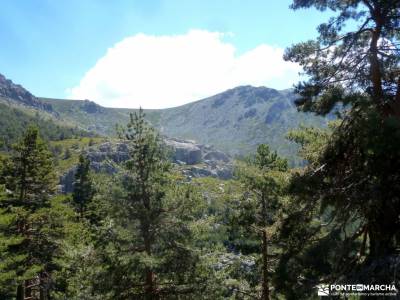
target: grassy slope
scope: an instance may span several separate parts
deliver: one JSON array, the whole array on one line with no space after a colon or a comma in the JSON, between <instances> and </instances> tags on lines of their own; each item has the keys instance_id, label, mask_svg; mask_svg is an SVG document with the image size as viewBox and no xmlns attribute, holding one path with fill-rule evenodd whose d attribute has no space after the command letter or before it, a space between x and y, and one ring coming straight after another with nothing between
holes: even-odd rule
<instances>
[{"instance_id":1,"label":"grassy slope","mask_svg":"<svg viewBox=\"0 0 400 300\"><path fill-rule=\"evenodd\" d=\"M316 126L324 126L327 120L311 115L298 112L293 104L294 96L290 90L278 91L262 87L258 88L247 86L236 88L214 96L178 107L160 110L145 110L148 120L164 134L173 137L195 140L200 143L213 145L217 148L231 154L246 154L255 150L259 143L268 143L282 155L291 158L295 157L296 147L285 138L287 131L296 128L301 124ZM54 110L66 121L77 124L81 127L90 130L106 135L115 135L115 124L124 124L129 120L129 113L136 111L132 109L106 108L96 105L92 102L75 100L59 100L42 98L41 100L52 105Z\"/></svg>"},{"instance_id":2,"label":"grassy slope","mask_svg":"<svg viewBox=\"0 0 400 300\"><path fill-rule=\"evenodd\" d=\"M42 137L48 140L58 140L62 139L86 136L91 136L94 134L79 128L75 125L58 119L56 116L41 110L17 104L16 103L0 97L0 148L7 148L19 138L30 124L33 124L39 127Z\"/></svg>"},{"instance_id":3,"label":"grassy slope","mask_svg":"<svg viewBox=\"0 0 400 300\"><path fill-rule=\"evenodd\" d=\"M119 123L127 123L129 116L129 111L119 111L115 109L106 108L99 106L92 112L88 112L85 105L86 102L82 100L67 100L57 99L39 98L43 101L52 105L53 109L66 121L77 124L81 127L105 135L115 135L115 125Z\"/></svg>"},{"instance_id":4,"label":"grassy slope","mask_svg":"<svg viewBox=\"0 0 400 300\"><path fill-rule=\"evenodd\" d=\"M104 135L110 135L112 136L116 134L116 124L125 125L129 120L129 114L137 111L137 109L111 108L106 108L98 105L94 106L94 102L90 102L93 109L87 109L88 101L82 100L66 100L62 99L40 98L41 101L52 105L53 109L62 116L62 118L70 122L77 124L83 128L90 130L92 130ZM156 127L159 125L160 116L163 110L146 110L147 119Z\"/></svg>"},{"instance_id":5,"label":"grassy slope","mask_svg":"<svg viewBox=\"0 0 400 300\"><path fill-rule=\"evenodd\" d=\"M49 148L52 153L55 160L56 171L60 174L62 174L78 163L79 159L79 155L83 152L82 151L93 145L100 144L106 141L107 139L100 137L80 137L82 138L77 138L54 141L49 141Z\"/></svg>"},{"instance_id":6,"label":"grassy slope","mask_svg":"<svg viewBox=\"0 0 400 300\"><path fill-rule=\"evenodd\" d=\"M206 144L211 144L220 149L231 154L247 154L254 151L260 143L267 143L282 155L291 159L293 163L298 163L296 146L285 138L289 130L298 128L300 124L319 127L326 125L326 119L303 113L298 112L294 104L294 95L289 91L277 91L272 89L248 87L240 87L215 96L179 107L162 111L161 117L159 122L162 132L170 136L196 140Z\"/></svg>"}]
</instances>

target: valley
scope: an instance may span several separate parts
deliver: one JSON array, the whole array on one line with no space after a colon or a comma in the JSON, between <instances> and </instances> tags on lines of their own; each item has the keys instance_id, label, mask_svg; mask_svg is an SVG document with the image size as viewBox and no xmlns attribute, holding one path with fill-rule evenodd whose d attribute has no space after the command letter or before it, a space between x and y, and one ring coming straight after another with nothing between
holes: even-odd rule
<instances>
[{"instance_id":1,"label":"valley","mask_svg":"<svg viewBox=\"0 0 400 300\"><path fill-rule=\"evenodd\" d=\"M5 44L0 53L0 119L0 300L313 300L325 296L330 299L399 299L400 277L400 1L372 0L337 1L301 0L283 1L226 2L220 1L43 1L39 3L28 1L4 1L4 18L0 28Z\"/></svg>"},{"instance_id":2,"label":"valley","mask_svg":"<svg viewBox=\"0 0 400 300\"><path fill-rule=\"evenodd\" d=\"M155 110L145 110L146 118L160 133L168 137L190 140L203 144L212 146L232 156L242 156L254 152L259 144L267 143L281 155L285 156L295 165L301 163L297 155L297 147L285 137L289 130L297 128L301 125L308 126L324 127L329 119L315 116L309 113L298 112L294 104L295 96L291 90L278 91L264 87L240 86L214 96L174 108ZM129 114L137 110L131 109L103 107L90 100L73 100L55 99L35 97L23 88L3 79L0 95L3 104L18 110L27 111L43 120L78 130L85 131L89 134L112 137L116 137L116 125L125 124L129 119ZM3 128L11 127L4 124Z\"/></svg>"}]
</instances>

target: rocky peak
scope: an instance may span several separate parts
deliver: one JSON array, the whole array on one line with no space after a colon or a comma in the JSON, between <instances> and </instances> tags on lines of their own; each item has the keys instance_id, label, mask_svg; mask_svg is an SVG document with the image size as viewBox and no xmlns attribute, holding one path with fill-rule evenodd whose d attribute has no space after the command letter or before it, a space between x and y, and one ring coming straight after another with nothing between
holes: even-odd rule
<instances>
[{"instance_id":1,"label":"rocky peak","mask_svg":"<svg viewBox=\"0 0 400 300\"><path fill-rule=\"evenodd\" d=\"M0 96L9 100L13 100L21 104L22 104L40 109L48 111L53 111L51 104L44 103L37 98L24 88L21 85L13 83L11 80L7 79L4 75L0 74Z\"/></svg>"},{"instance_id":2,"label":"rocky peak","mask_svg":"<svg viewBox=\"0 0 400 300\"><path fill-rule=\"evenodd\" d=\"M243 86L239 86L216 95L210 98L213 102L212 103L212 108L216 109L222 106L237 105L242 105L246 108L250 107L256 104L268 102L273 98L282 96L279 91L271 88L263 87L255 87L248 85Z\"/></svg>"},{"instance_id":3,"label":"rocky peak","mask_svg":"<svg viewBox=\"0 0 400 300\"><path fill-rule=\"evenodd\" d=\"M84 99L82 106L81 104L81 109L90 114L96 113L100 113L104 111L103 107L99 105L92 101L86 99L85 101Z\"/></svg>"}]
</instances>

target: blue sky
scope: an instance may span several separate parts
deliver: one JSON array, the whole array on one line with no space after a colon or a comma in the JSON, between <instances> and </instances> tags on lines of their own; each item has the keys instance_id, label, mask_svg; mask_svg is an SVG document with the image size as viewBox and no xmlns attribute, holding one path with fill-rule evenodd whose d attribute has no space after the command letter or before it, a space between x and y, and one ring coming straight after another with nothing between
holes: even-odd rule
<instances>
[{"instance_id":1,"label":"blue sky","mask_svg":"<svg viewBox=\"0 0 400 300\"><path fill-rule=\"evenodd\" d=\"M236 59L262 45L273 47L266 52L256 51L258 56L274 49L283 49L292 44L316 36L316 26L326 19L326 15L314 10L293 11L289 9L290 1L282 0L198 0L147 0L62 0L27 0L15 1L2 1L2 13L0 19L0 34L3 42L0 48L0 72L15 82L20 83L36 95L59 98L78 96L98 97L101 104L112 106L137 106L140 99L133 99L131 104L126 100L105 102L103 94L93 93L93 87L100 84L94 80L107 81L104 75L97 75L97 69L106 70L106 67L96 66L115 45L128 38L143 33L145 37L161 37L182 36L182 41L178 45L186 45L193 40L186 37L192 29L205 33L218 33L217 42L212 41L211 35L203 37L216 47L224 46L229 54L228 46L234 48L232 56ZM207 96L207 89L196 87L196 91L188 96L192 99L168 102L168 98L183 98L189 94L176 95L172 93L158 105L156 100L150 107L161 107L181 104L197 97ZM125 48L123 60L129 60L130 47L137 48L137 43L144 39L136 39L119 45ZM146 40L148 47L175 49L172 45L173 41L167 42ZM285 87L284 77L280 79L265 81L277 88ZM246 83L246 76L220 84L221 90L231 83ZM143 98L142 94L134 95L127 91L112 90L111 94L119 93L131 97ZM135 86L158 84L157 80L152 83L132 82L125 83ZM111 82L101 90L118 89ZM135 63L143 59L139 57L128 66L135 69ZM115 53L113 58L108 58L108 65L114 65ZM249 79L249 84L261 82L258 78L253 80ZM219 86L214 86L208 93L216 92ZM242 70L251 67L241 66L238 72ZM127 77L131 76L128 70L124 70ZM193 34L193 39L203 34ZM86 78L88 73L93 73L91 78ZM224 67L230 68L231 61ZM118 68L113 68L113 72L118 72ZM291 67L283 72L291 72ZM170 59L167 55L161 59ZM140 78L134 74L131 78ZM155 68L152 73L159 73ZM153 98L159 97L154 93ZM87 82L84 87L82 81ZM259 70L259 76L263 76Z\"/></svg>"}]
</instances>

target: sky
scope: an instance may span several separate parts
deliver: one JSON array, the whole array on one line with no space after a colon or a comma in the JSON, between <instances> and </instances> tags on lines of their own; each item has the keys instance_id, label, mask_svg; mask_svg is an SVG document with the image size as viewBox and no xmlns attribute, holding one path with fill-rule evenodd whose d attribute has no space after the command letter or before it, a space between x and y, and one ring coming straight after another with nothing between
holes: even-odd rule
<instances>
[{"instance_id":1,"label":"sky","mask_svg":"<svg viewBox=\"0 0 400 300\"><path fill-rule=\"evenodd\" d=\"M20 84L37 96L54 98L89 99L107 107L128 107L161 108L177 106L207 97L239 85L267 86L278 89L291 88L299 79L299 66L282 60L284 49L295 43L317 37L316 26L327 19L327 15L312 9L295 11L288 9L291 1L281 0L110 0L3 0L0 21L0 34L2 42L0 49L0 73Z\"/></svg>"}]
</instances>

